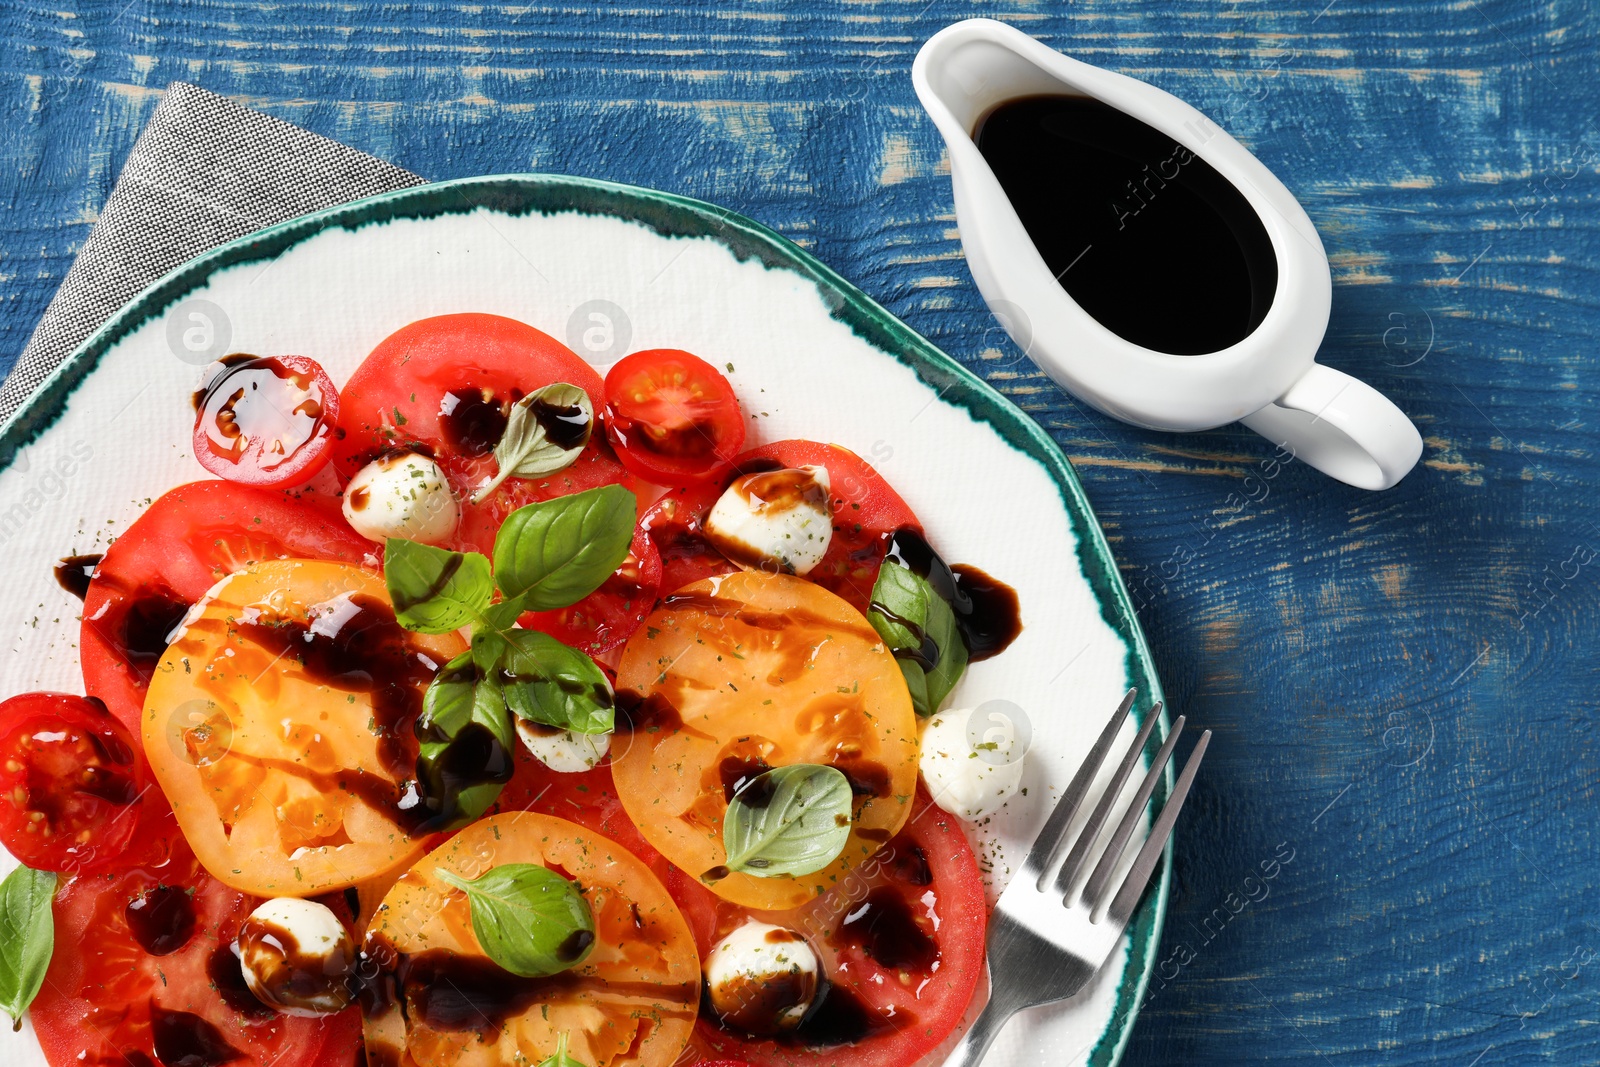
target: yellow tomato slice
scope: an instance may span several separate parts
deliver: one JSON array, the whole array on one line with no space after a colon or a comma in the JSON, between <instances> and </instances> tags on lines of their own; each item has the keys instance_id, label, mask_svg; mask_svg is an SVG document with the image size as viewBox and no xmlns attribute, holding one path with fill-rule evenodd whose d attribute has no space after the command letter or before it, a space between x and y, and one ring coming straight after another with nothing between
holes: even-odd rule
<instances>
[{"instance_id":1,"label":"yellow tomato slice","mask_svg":"<svg viewBox=\"0 0 1600 1067\"><path fill-rule=\"evenodd\" d=\"M367 1062L392 1067L492 1067L539 1064L555 1052L558 1038L565 1033L570 1056L591 1067L667 1067L677 1059L694 1027L700 996L700 963L692 932L667 891L646 865L620 845L567 820L528 812L509 812L476 822L418 862L391 888L368 930L366 952L383 970L368 987L379 991L365 1003ZM498 968L485 955L474 933L468 896L437 877L442 869L469 881L505 864L540 864L578 883L595 916L596 941L585 961L568 971L542 978L521 978Z\"/></svg>"},{"instance_id":2,"label":"yellow tomato slice","mask_svg":"<svg viewBox=\"0 0 1600 1067\"><path fill-rule=\"evenodd\" d=\"M408 864L422 853L424 841L413 839L404 794L417 758L413 724L433 671L466 648L458 635L424 636L401 629L395 621L382 578L360 569L330 562L287 560L259 564L221 580L191 613L152 676L143 711L141 736L149 761L196 856L211 874L229 886L260 896L309 896L367 881Z\"/></svg>"},{"instance_id":3,"label":"yellow tomato slice","mask_svg":"<svg viewBox=\"0 0 1600 1067\"><path fill-rule=\"evenodd\" d=\"M751 908L771 911L795 907L829 889L897 832L907 819L918 773L918 732L909 693L892 654L863 616L841 598L803 579L750 571L691 584L665 600L627 644L618 669L618 734L613 743L613 774L622 804L651 845L686 872L705 881L720 897ZM840 857L811 876L766 878L724 871L722 824L729 797L740 781L763 769L799 763L836 766L850 779L857 800L852 831Z\"/></svg>"}]
</instances>

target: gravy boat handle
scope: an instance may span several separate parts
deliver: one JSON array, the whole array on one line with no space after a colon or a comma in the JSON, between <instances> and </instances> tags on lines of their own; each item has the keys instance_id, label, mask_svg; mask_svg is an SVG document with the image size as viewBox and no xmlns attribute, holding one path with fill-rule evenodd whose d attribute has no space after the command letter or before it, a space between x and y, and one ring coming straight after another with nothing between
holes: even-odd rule
<instances>
[{"instance_id":1,"label":"gravy boat handle","mask_svg":"<svg viewBox=\"0 0 1600 1067\"><path fill-rule=\"evenodd\" d=\"M1325 474L1363 489L1380 490L1392 487L1414 466L1422 453L1422 440L1416 427L1392 401L1368 384L1338 370L1313 362L1304 375L1276 400L1240 420L1245 426L1292 452L1293 456Z\"/></svg>"}]
</instances>

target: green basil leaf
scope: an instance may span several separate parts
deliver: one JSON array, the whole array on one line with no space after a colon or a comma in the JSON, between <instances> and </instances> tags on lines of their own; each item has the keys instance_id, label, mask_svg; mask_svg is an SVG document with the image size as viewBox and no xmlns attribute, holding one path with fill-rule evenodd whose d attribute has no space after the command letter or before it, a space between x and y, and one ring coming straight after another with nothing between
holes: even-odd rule
<instances>
[{"instance_id":1,"label":"green basil leaf","mask_svg":"<svg viewBox=\"0 0 1600 1067\"><path fill-rule=\"evenodd\" d=\"M481 675L486 676L497 673L501 662L510 649L507 632L486 628L478 628L472 635L470 652Z\"/></svg>"},{"instance_id":2,"label":"green basil leaf","mask_svg":"<svg viewBox=\"0 0 1600 1067\"><path fill-rule=\"evenodd\" d=\"M919 717L930 717L938 706L938 701L930 703L928 676L921 664L909 658L898 658L897 662L911 698L914 710Z\"/></svg>"},{"instance_id":3,"label":"green basil leaf","mask_svg":"<svg viewBox=\"0 0 1600 1067\"><path fill-rule=\"evenodd\" d=\"M837 858L847 842L852 824L853 796L848 779L836 768L810 764L794 764L767 771L750 780L732 799L725 815L722 834L728 869L762 877L799 876L822 870Z\"/></svg>"},{"instance_id":4,"label":"green basil leaf","mask_svg":"<svg viewBox=\"0 0 1600 1067\"><path fill-rule=\"evenodd\" d=\"M419 737L446 740L456 737L470 724L478 723L509 745L512 735L497 680L480 672L470 651L458 655L441 670L424 695L423 710L415 728Z\"/></svg>"},{"instance_id":5,"label":"green basil leaf","mask_svg":"<svg viewBox=\"0 0 1600 1067\"><path fill-rule=\"evenodd\" d=\"M636 522L636 499L630 489L611 485L528 505L508 515L497 536L494 551L495 578L507 598L521 597L528 610L541 611L570 606L596 590L620 566L628 554Z\"/></svg>"},{"instance_id":6,"label":"green basil leaf","mask_svg":"<svg viewBox=\"0 0 1600 1067\"><path fill-rule=\"evenodd\" d=\"M418 789L430 814L425 824L426 832L453 830L469 824L492 805L514 772L515 737L497 679L480 670L471 651L458 655L439 672L424 695L423 711L414 728L420 744L416 766Z\"/></svg>"},{"instance_id":7,"label":"green basil leaf","mask_svg":"<svg viewBox=\"0 0 1600 1067\"><path fill-rule=\"evenodd\" d=\"M40 989L53 952L54 938L52 902L57 883L57 874L18 866L0 884L0 1008L18 1022Z\"/></svg>"},{"instance_id":8,"label":"green basil leaf","mask_svg":"<svg viewBox=\"0 0 1600 1067\"><path fill-rule=\"evenodd\" d=\"M417 632L436 634L454 631L474 621L480 610L488 605L493 593L493 583L488 558L478 553L452 552L405 539L391 538L386 542L384 558L385 578L392 604L401 625Z\"/></svg>"},{"instance_id":9,"label":"green basil leaf","mask_svg":"<svg viewBox=\"0 0 1600 1067\"><path fill-rule=\"evenodd\" d=\"M590 657L539 631L517 629L503 635L508 649L499 664L498 681L511 712L532 722L577 733L605 733L614 729L614 696L609 680Z\"/></svg>"},{"instance_id":10,"label":"green basil leaf","mask_svg":"<svg viewBox=\"0 0 1600 1067\"><path fill-rule=\"evenodd\" d=\"M564 1031L557 1039L556 1051L549 1057L540 1063L538 1067L586 1067L581 1062L568 1053L569 1034Z\"/></svg>"},{"instance_id":11,"label":"green basil leaf","mask_svg":"<svg viewBox=\"0 0 1600 1067\"><path fill-rule=\"evenodd\" d=\"M959 681L968 665L969 652L959 631L953 610L926 579L904 566L885 559L873 589L867 618L895 655L905 677L917 715L925 717L934 713Z\"/></svg>"},{"instance_id":12,"label":"green basil leaf","mask_svg":"<svg viewBox=\"0 0 1600 1067\"><path fill-rule=\"evenodd\" d=\"M494 867L478 879L468 881L448 870L438 869L436 877L468 895L474 933L481 947L492 960L507 971L523 977L548 976L568 969L586 959L596 940L594 914L575 883L542 866L531 864L510 864Z\"/></svg>"},{"instance_id":13,"label":"green basil leaf","mask_svg":"<svg viewBox=\"0 0 1600 1067\"><path fill-rule=\"evenodd\" d=\"M557 381L520 399L510 409L505 429L493 452L499 469L495 476L472 495L471 503L481 503L509 477L532 479L562 470L576 460L589 440L594 424L593 407L587 392L576 385ZM550 440L553 428L559 440Z\"/></svg>"}]
</instances>

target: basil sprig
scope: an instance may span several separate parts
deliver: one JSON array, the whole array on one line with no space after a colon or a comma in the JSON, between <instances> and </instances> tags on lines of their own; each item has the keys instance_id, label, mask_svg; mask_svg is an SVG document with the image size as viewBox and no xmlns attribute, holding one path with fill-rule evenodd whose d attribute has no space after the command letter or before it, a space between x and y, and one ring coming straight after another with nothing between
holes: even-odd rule
<instances>
[{"instance_id":1,"label":"basil sprig","mask_svg":"<svg viewBox=\"0 0 1600 1067\"><path fill-rule=\"evenodd\" d=\"M467 894L475 937L494 963L516 975L530 978L555 974L581 963L592 950L596 940L594 914L575 883L538 864L508 864L495 867L471 882L446 869L436 869L438 879Z\"/></svg>"},{"instance_id":2,"label":"basil sprig","mask_svg":"<svg viewBox=\"0 0 1600 1067\"><path fill-rule=\"evenodd\" d=\"M9 1014L18 1028L22 1016L41 988L54 948L52 902L57 882L57 874L18 866L0 884L0 1009Z\"/></svg>"},{"instance_id":3,"label":"basil sprig","mask_svg":"<svg viewBox=\"0 0 1600 1067\"><path fill-rule=\"evenodd\" d=\"M458 630L476 621L481 610L489 605L494 589L489 560L480 553L452 552L410 540L391 538L386 542L384 558L385 578L397 619L402 626L417 632L436 634Z\"/></svg>"},{"instance_id":4,"label":"basil sprig","mask_svg":"<svg viewBox=\"0 0 1600 1067\"><path fill-rule=\"evenodd\" d=\"M632 541L637 501L632 491L615 484L523 507L512 513L500 528L494 547L494 573L500 588L508 597L521 597L529 610L542 611L568 606L595 591L624 561Z\"/></svg>"},{"instance_id":5,"label":"basil sprig","mask_svg":"<svg viewBox=\"0 0 1600 1067\"><path fill-rule=\"evenodd\" d=\"M490 495L508 478L532 479L562 470L577 459L590 438L594 423L593 407L587 392L579 386L558 382L537 390L513 404L508 414L506 427L493 452L498 468L496 475L472 495L471 503L480 503ZM558 440L551 440L547 419L559 423Z\"/></svg>"},{"instance_id":6,"label":"basil sprig","mask_svg":"<svg viewBox=\"0 0 1600 1067\"><path fill-rule=\"evenodd\" d=\"M872 591L868 619L894 654L904 676L917 714L924 717L933 714L959 681L968 664L969 653L950 605L926 578L891 558L885 558Z\"/></svg>"},{"instance_id":7,"label":"basil sprig","mask_svg":"<svg viewBox=\"0 0 1600 1067\"><path fill-rule=\"evenodd\" d=\"M727 869L761 877L800 876L824 869L838 857L847 842L852 824L853 794L847 777L834 767L809 764L795 764L769 770L753 778L733 796L724 818L723 835Z\"/></svg>"},{"instance_id":8,"label":"basil sprig","mask_svg":"<svg viewBox=\"0 0 1600 1067\"><path fill-rule=\"evenodd\" d=\"M460 828L489 808L510 776L514 735L511 716L575 733L601 734L614 729L613 691L604 674L589 657L540 632L516 628L522 612L567 607L595 591L624 561L631 545L636 517L635 495L621 486L609 486L525 506L512 513L503 524L494 547L494 567L483 554L455 552L406 540L390 539L385 546L385 579L398 622L413 631L438 634L471 627L471 649L442 668L427 691L418 730L417 782L432 816L424 832Z\"/></svg>"}]
</instances>

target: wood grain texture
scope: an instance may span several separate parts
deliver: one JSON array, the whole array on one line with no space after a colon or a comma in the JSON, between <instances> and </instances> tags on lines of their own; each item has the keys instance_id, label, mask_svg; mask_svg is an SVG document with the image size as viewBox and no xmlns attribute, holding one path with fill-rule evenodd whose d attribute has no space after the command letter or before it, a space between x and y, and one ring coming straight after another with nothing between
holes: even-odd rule
<instances>
[{"instance_id":1,"label":"wood grain texture","mask_svg":"<svg viewBox=\"0 0 1600 1067\"><path fill-rule=\"evenodd\" d=\"M1136 598L1174 707L1218 733L1179 842L1176 888L1161 962L1127 1059L1130 1064L1600 1063L1600 878L1598 868L1600 517L1594 336L1600 317L1598 12L1583 0L1319 0L1306 4L1092 0L1073 4L746 0L737 4L271 3L10 0L0 11L0 286L0 363L14 359L105 198L121 161L168 80L188 79L434 178L527 169L597 176L713 199L773 226L820 256L1007 394L1048 428L1077 465ZM1255 151L1304 202L1330 251L1336 290L1323 359L1387 391L1423 428L1425 463L1396 489L1376 496L1330 482L1237 428L1189 436L1139 432L1085 411L1023 360L983 307L963 264L941 144L915 102L907 72L916 47L943 24L976 13L1002 18L1077 56L1151 81L1193 102Z\"/></svg>"}]
</instances>

